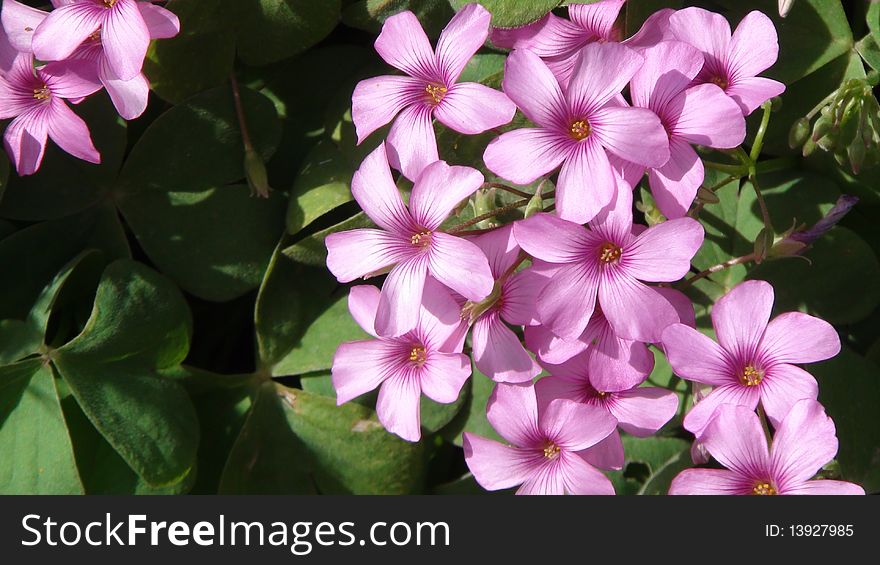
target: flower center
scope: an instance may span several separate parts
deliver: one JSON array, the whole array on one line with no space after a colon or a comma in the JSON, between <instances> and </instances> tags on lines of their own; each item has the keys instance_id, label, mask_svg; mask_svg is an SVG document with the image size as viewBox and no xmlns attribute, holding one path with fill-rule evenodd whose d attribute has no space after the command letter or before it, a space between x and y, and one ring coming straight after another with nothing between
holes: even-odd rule
<instances>
[{"instance_id":1,"label":"flower center","mask_svg":"<svg viewBox=\"0 0 880 565\"><path fill-rule=\"evenodd\" d=\"M117 2L117 0L101 0L105 8L112 8Z\"/></svg>"},{"instance_id":2,"label":"flower center","mask_svg":"<svg viewBox=\"0 0 880 565\"><path fill-rule=\"evenodd\" d=\"M410 242L413 246L422 247L426 247L430 244L432 232L428 230L424 230L411 236Z\"/></svg>"},{"instance_id":3,"label":"flower center","mask_svg":"<svg viewBox=\"0 0 880 565\"><path fill-rule=\"evenodd\" d=\"M421 345L412 345L409 355L409 361L414 364L418 366L422 366L426 361L427 356L425 348Z\"/></svg>"},{"instance_id":4,"label":"flower center","mask_svg":"<svg viewBox=\"0 0 880 565\"><path fill-rule=\"evenodd\" d=\"M425 90L428 96L429 101L436 105L440 103L448 91L447 87L437 84L430 83L426 85Z\"/></svg>"},{"instance_id":5,"label":"flower center","mask_svg":"<svg viewBox=\"0 0 880 565\"><path fill-rule=\"evenodd\" d=\"M40 87L33 89L33 98L37 100L46 100L52 95L49 89L45 84Z\"/></svg>"},{"instance_id":6,"label":"flower center","mask_svg":"<svg viewBox=\"0 0 880 565\"><path fill-rule=\"evenodd\" d=\"M777 495L777 493L773 486L768 482L758 482L754 487L752 493L754 495L760 495L764 496L769 495Z\"/></svg>"},{"instance_id":7,"label":"flower center","mask_svg":"<svg viewBox=\"0 0 880 565\"><path fill-rule=\"evenodd\" d=\"M740 380L741 384L747 387L751 387L759 385L762 381L764 377L764 372L750 364L743 369L743 370L740 376Z\"/></svg>"},{"instance_id":8,"label":"flower center","mask_svg":"<svg viewBox=\"0 0 880 565\"><path fill-rule=\"evenodd\" d=\"M559 446L551 442L547 442L543 450L543 453L546 458L551 460L555 459L559 456L560 450Z\"/></svg>"},{"instance_id":9,"label":"flower center","mask_svg":"<svg viewBox=\"0 0 880 565\"><path fill-rule=\"evenodd\" d=\"M723 90L727 89L729 85L729 81L725 77L721 76L713 76L709 82L718 86Z\"/></svg>"},{"instance_id":10,"label":"flower center","mask_svg":"<svg viewBox=\"0 0 880 565\"><path fill-rule=\"evenodd\" d=\"M570 136L576 140L580 141L588 137L591 133L591 127L588 120L577 120L570 125L569 132Z\"/></svg>"},{"instance_id":11,"label":"flower center","mask_svg":"<svg viewBox=\"0 0 880 565\"><path fill-rule=\"evenodd\" d=\"M599 250L599 260L605 263L610 263L618 261L620 258L622 253L622 249L614 243L608 242L603 244Z\"/></svg>"}]
</instances>

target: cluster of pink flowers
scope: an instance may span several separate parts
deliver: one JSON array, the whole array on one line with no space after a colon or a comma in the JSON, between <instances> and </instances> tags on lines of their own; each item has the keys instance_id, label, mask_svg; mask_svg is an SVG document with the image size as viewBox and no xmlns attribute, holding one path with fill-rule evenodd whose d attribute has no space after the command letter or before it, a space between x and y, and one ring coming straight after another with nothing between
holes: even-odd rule
<instances>
[{"instance_id":1,"label":"cluster of pink flowers","mask_svg":"<svg viewBox=\"0 0 880 565\"><path fill-rule=\"evenodd\" d=\"M93 144L88 125L68 107L67 101L76 105L91 94L105 88L119 114L125 120L135 119L146 110L150 86L141 69L150 41L154 39L174 37L180 31L179 21L173 13L147 0L52 0L53 10L47 13L13 0L3 0L0 36L0 119L12 119L5 131L4 144L20 175L31 175L40 168L48 137L69 154L92 163L100 163L102 157Z\"/></svg>"},{"instance_id":2,"label":"cluster of pink flowers","mask_svg":"<svg viewBox=\"0 0 880 565\"><path fill-rule=\"evenodd\" d=\"M377 415L387 430L409 441L420 440L420 394L442 403L454 403L471 372L471 363L497 383L487 407L487 418L507 444L464 433L464 457L476 480L488 490L519 487L519 494L614 494L613 486L602 470L621 469L625 459L619 429L638 437L651 436L672 419L680 405L675 392L644 385L654 366L651 343L664 351L678 376L700 384L702 397L683 422L696 437L695 457L713 458L728 469L685 470L673 483L671 493L855 493L862 489L849 483L809 480L838 451L834 427L817 401L817 381L795 365L830 358L840 350L838 335L828 323L802 313L787 313L769 322L773 289L761 280L742 283L716 304L712 313L718 344L695 329L694 308L686 296L668 285L685 277L705 236L701 224L687 215L705 174L693 144L723 149L739 147L746 135L745 116L784 90L783 84L757 75L775 63L778 49L775 29L765 14L750 12L733 33L724 17L698 8L658 11L634 37L622 40L614 24L625 0L606 0L587 5L569 4L569 20L552 14L522 29L490 31L490 14L478 4L467 5L448 23L434 50L415 16L408 11L388 19L375 45L382 58L405 74L365 79L353 93L353 118L360 141L394 119L388 138L365 159L352 181L353 196L377 227L332 234L326 238L329 268L341 283L387 274L380 292L375 286L353 286L348 303L353 316L374 339L340 345L331 374L340 404L379 387ZM462 134L474 134L505 126L519 109L534 126L502 132L484 151L485 168L512 184L528 185L556 172L555 214L542 212L485 233L446 228L445 220L485 183L479 170L440 161L432 118ZM464 66L487 39L510 49L500 92L478 84L458 82ZM633 224L633 189L645 174L661 211L669 219L651 227ZM406 203L393 176L392 167L414 183ZM770 450L756 410L765 413L777 434Z\"/></svg>"}]
</instances>

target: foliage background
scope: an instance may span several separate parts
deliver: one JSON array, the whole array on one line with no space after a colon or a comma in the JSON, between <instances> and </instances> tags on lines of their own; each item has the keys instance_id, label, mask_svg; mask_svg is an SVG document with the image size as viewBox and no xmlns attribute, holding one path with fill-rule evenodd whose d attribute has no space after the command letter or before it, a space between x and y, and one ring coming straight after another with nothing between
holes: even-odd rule
<instances>
[{"instance_id":1,"label":"foliage background","mask_svg":"<svg viewBox=\"0 0 880 565\"><path fill-rule=\"evenodd\" d=\"M406 8L415 11L433 39L464 0L170 0L166 5L181 18L182 35L152 45L145 68L154 90L147 114L129 124L118 120L104 92L75 108L86 119L105 161L99 167L80 162L51 146L38 175L19 179L0 156L0 493L459 493L480 491L466 473L459 441L463 429L494 437L483 413L492 382L476 372L455 404L444 407L423 399L423 441L412 445L386 433L376 419L371 395L337 408L328 372L337 344L364 336L347 314L347 290L325 272L323 238L329 232L368 224L350 196L349 181L360 160L386 135L382 130L358 148L350 116L350 95L358 79L390 72L371 48L383 19ZM800 260L790 259L722 271L692 288L700 328L708 331L710 302L745 278L764 278L776 286L777 310L798 309L821 316L837 326L846 345L838 358L808 367L820 380L820 399L838 426L839 464L827 472L861 484L871 493L880 490L880 205L880 167L854 177L821 151L804 160L786 144L789 126L845 80L880 64L880 5L856 0L797 0L789 18L779 19L775 0L629 0L624 23L629 35L656 8L700 5L723 13L735 24L748 10L759 9L774 18L780 35L780 61L766 74L788 84L782 109L772 116L764 158L773 160L761 180L775 227L819 220L842 192L860 196L859 206ZM618 493L664 493L673 475L689 464L689 436L680 429L680 415L652 439L625 438L627 467L612 475ZM753 190L720 189L720 202L703 209L707 240L694 262L697 271L748 252L763 224ZM248 129L258 152L266 161L273 191L268 199L252 197L245 181L242 140L229 82L230 72L239 78ZM499 27L531 22L562 3L557 0L483 0ZM481 154L492 135L466 137L438 128L441 159L483 168ZM505 56L486 47L468 66L465 78L498 87ZM651 383L684 392L685 388L658 351Z\"/></svg>"}]
</instances>

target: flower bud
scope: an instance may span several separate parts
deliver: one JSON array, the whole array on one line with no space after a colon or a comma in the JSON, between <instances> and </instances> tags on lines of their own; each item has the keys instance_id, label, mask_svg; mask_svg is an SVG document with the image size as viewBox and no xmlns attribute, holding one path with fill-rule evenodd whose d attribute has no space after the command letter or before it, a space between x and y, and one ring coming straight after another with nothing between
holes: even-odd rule
<instances>
[{"instance_id":1,"label":"flower bud","mask_svg":"<svg viewBox=\"0 0 880 565\"><path fill-rule=\"evenodd\" d=\"M789 133L789 146L793 149L803 146L810 134L810 126L809 121L806 117L802 117L793 123Z\"/></svg>"},{"instance_id":2,"label":"flower bud","mask_svg":"<svg viewBox=\"0 0 880 565\"><path fill-rule=\"evenodd\" d=\"M715 193L708 189L700 185L697 192L697 199L705 204L716 204L720 203L720 199Z\"/></svg>"},{"instance_id":3,"label":"flower bud","mask_svg":"<svg viewBox=\"0 0 880 565\"><path fill-rule=\"evenodd\" d=\"M262 198L268 198L271 188L268 182L268 176L264 161L258 153L252 148L248 148L245 152L244 167L246 175L246 179L251 191L252 196L256 195Z\"/></svg>"},{"instance_id":4,"label":"flower bud","mask_svg":"<svg viewBox=\"0 0 880 565\"><path fill-rule=\"evenodd\" d=\"M770 250L774 244L774 235L771 230L768 230L765 226L759 233L755 241L754 247L755 263L760 264L765 259L766 259Z\"/></svg>"}]
</instances>

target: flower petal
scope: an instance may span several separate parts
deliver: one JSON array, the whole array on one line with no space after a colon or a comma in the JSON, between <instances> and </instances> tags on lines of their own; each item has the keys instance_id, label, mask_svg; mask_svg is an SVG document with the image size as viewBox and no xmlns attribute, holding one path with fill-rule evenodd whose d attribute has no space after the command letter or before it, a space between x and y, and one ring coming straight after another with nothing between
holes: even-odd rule
<instances>
[{"instance_id":1,"label":"flower petal","mask_svg":"<svg viewBox=\"0 0 880 565\"><path fill-rule=\"evenodd\" d=\"M681 138L691 143L717 148L735 148L742 144L745 138L746 128L741 108L717 86L713 84L704 84L691 87L670 103L671 114L670 119L671 132L674 138Z\"/></svg>"},{"instance_id":2,"label":"flower petal","mask_svg":"<svg viewBox=\"0 0 880 565\"><path fill-rule=\"evenodd\" d=\"M784 494L792 495L865 495L865 490L860 486L849 482L833 480L811 480L800 485L786 490Z\"/></svg>"},{"instance_id":3,"label":"flower petal","mask_svg":"<svg viewBox=\"0 0 880 565\"><path fill-rule=\"evenodd\" d=\"M768 417L774 426L778 426L797 402L804 399L815 400L818 396L818 384L816 380L811 374L796 366L785 364L780 364L770 367L760 385L761 401Z\"/></svg>"},{"instance_id":4,"label":"flower petal","mask_svg":"<svg viewBox=\"0 0 880 565\"><path fill-rule=\"evenodd\" d=\"M428 262L430 273L441 283L455 291L469 300L478 301L485 299L493 290L494 282L487 259L478 247L465 239L439 232L433 234Z\"/></svg>"},{"instance_id":5,"label":"flower petal","mask_svg":"<svg viewBox=\"0 0 880 565\"><path fill-rule=\"evenodd\" d=\"M383 25L382 30L375 43L376 50L387 63L411 76L427 82L437 81L441 78L433 51L427 36L417 18L411 11L405 11L388 18Z\"/></svg>"},{"instance_id":6,"label":"flower petal","mask_svg":"<svg viewBox=\"0 0 880 565\"><path fill-rule=\"evenodd\" d=\"M105 55L116 76L123 80L131 80L141 73L143 63L150 41L150 33L135 0L119 0L109 9L101 30L101 37Z\"/></svg>"},{"instance_id":7,"label":"flower petal","mask_svg":"<svg viewBox=\"0 0 880 565\"><path fill-rule=\"evenodd\" d=\"M782 83L771 79L760 77L742 78L732 82L724 92L735 101L740 107L744 115L749 115L766 101L785 92L786 86Z\"/></svg>"},{"instance_id":8,"label":"flower petal","mask_svg":"<svg viewBox=\"0 0 880 565\"><path fill-rule=\"evenodd\" d=\"M436 161L426 166L417 179L413 187L409 204L413 219L419 226L432 231L437 229L459 203L468 198L482 186L484 178L480 172L470 167L449 165L443 161Z\"/></svg>"},{"instance_id":9,"label":"flower petal","mask_svg":"<svg viewBox=\"0 0 880 565\"><path fill-rule=\"evenodd\" d=\"M588 324L596 305L596 299L599 288L599 274L596 267L588 263L568 265L561 267L539 295L538 310L540 321L560 337L571 340L579 338Z\"/></svg>"},{"instance_id":10,"label":"flower petal","mask_svg":"<svg viewBox=\"0 0 880 565\"><path fill-rule=\"evenodd\" d=\"M555 399L548 404L546 410L540 415L539 426L548 439L565 451L577 452L589 448L604 439L616 429L617 420L603 407L581 403L566 399Z\"/></svg>"},{"instance_id":11,"label":"flower petal","mask_svg":"<svg viewBox=\"0 0 880 565\"><path fill-rule=\"evenodd\" d=\"M599 391L612 392L627 390L641 384L654 368L654 356L644 343L621 339L616 335L604 316L595 314L581 340L592 344L587 350L586 354L591 384Z\"/></svg>"},{"instance_id":12,"label":"flower petal","mask_svg":"<svg viewBox=\"0 0 880 565\"><path fill-rule=\"evenodd\" d=\"M399 170L410 180L415 181L426 166L439 160L435 133L433 128L432 115L432 109L425 105L411 105L401 111L391 128L386 140L389 162L393 167Z\"/></svg>"},{"instance_id":13,"label":"flower petal","mask_svg":"<svg viewBox=\"0 0 880 565\"><path fill-rule=\"evenodd\" d=\"M765 434L757 415L748 407L732 405L723 405L718 408L715 416L709 424L701 438L708 450L716 460L730 470L744 477L757 478L770 478L765 475L770 469L770 458Z\"/></svg>"},{"instance_id":14,"label":"flower petal","mask_svg":"<svg viewBox=\"0 0 880 565\"><path fill-rule=\"evenodd\" d=\"M458 132L471 135L478 134L509 123L513 118L516 112L516 106L504 93L477 83L460 83L451 87L435 110L435 116L441 123Z\"/></svg>"},{"instance_id":15,"label":"flower petal","mask_svg":"<svg viewBox=\"0 0 880 565\"><path fill-rule=\"evenodd\" d=\"M147 2L138 2L137 6L146 25L151 39L163 39L175 37L180 31L180 23L176 14L160 6Z\"/></svg>"},{"instance_id":16,"label":"flower petal","mask_svg":"<svg viewBox=\"0 0 880 565\"><path fill-rule=\"evenodd\" d=\"M751 280L739 284L716 302L712 309L711 316L718 341L724 349L733 354L739 359L747 361L756 355L760 341L768 324L774 300L773 288L769 283L758 280Z\"/></svg>"},{"instance_id":17,"label":"flower petal","mask_svg":"<svg viewBox=\"0 0 880 565\"><path fill-rule=\"evenodd\" d=\"M352 178L351 189L353 196L365 213L379 226L392 233L410 237L417 227L403 201L391 174L386 152L385 144L381 144L364 159Z\"/></svg>"},{"instance_id":18,"label":"flower petal","mask_svg":"<svg viewBox=\"0 0 880 565\"><path fill-rule=\"evenodd\" d=\"M141 116L146 109L150 90L150 83L142 73L129 80L122 80L115 75L107 62L106 58L102 57L99 63L98 71L100 79L107 91L119 115L126 120L132 120Z\"/></svg>"},{"instance_id":19,"label":"flower petal","mask_svg":"<svg viewBox=\"0 0 880 565\"><path fill-rule=\"evenodd\" d=\"M667 218L674 219L681 218L685 216L694 200L697 192L704 179L704 169L702 161L690 145L682 139L673 137L670 141L670 159L662 167L648 170L650 187L658 208Z\"/></svg>"},{"instance_id":20,"label":"flower petal","mask_svg":"<svg viewBox=\"0 0 880 565\"><path fill-rule=\"evenodd\" d=\"M525 342L528 349L536 353L537 357L544 363L556 365L566 362L586 350L589 344L578 339L574 340L566 340L556 336L548 327L541 325L535 325L524 328Z\"/></svg>"},{"instance_id":21,"label":"flower petal","mask_svg":"<svg viewBox=\"0 0 880 565\"><path fill-rule=\"evenodd\" d=\"M389 349L389 343L381 340L368 340L343 343L338 347L333 359L331 372L333 385L336 392L337 406L345 403L375 389L387 379L403 370L401 362L395 362L393 350Z\"/></svg>"},{"instance_id":22,"label":"flower petal","mask_svg":"<svg viewBox=\"0 0 880 565\"><path fill-rule=\"evenodd\" d=\"M48 125L48 135L54 142L66 152L80 159L97 164L101 162L100 154L93 144L89 130L84 120L74 113L62 99L53 98L46 114Z\"/></svg>"},{"instance_id":23,"label":"flower petal","mask_svg":"<svg viewBox=\"0 0 880 565\"><path fill-rule=\"evenodd\" d=\"M501 310L502 318L509 323L516 325L525 325L530 326L539 324L537 309L537 298L548 282L549 278L535 269L534 264L540 260L534 259L531 267L515 274L508 279L502 288L502 305Z\"/></svg>"},{"instance_id":24,"label":"flower petal","mask_svg":"<svg viewBox=\"0 0 880 565\"><path fill-rule=\"evenodd\" d=\"M715 388L703 399L696 404L685 417L683 423L684 427L698 438L702 438L708 425L716 414L720 406L727 405L742 406L752 411L756 408L760 398L760 392L754 387L745 387L738 384L725 384Z\"/></svg>"},{"instance_id":25,"label":"flower petal","mask_svg":"<svg viewBox=\"0 0 880 565\"><path fill-rule=\"evenodd\" d=\"M617 188L617 181L604 149L592 139L588 139L576 146L563 163L557 185L556 206L560 217L576 223L585 223L591 220L614 199Z\"/></svg>"},{"instance_id":26,"label":"flower petal","mask_svg":"<svg viewBox=\"0 0 880 565\"><path fill-rule=\"evenodd\" d=\"M691 218L679 218L661 223L649 228L636 238L631 245L625 248L621 260L621 265L627 274L637 279L652 282L675 282L689 273L691 260L703 243L704 230L701 224Z\"/></svg>"},{"instance_id":27,"label":"flower petal","mask_svg":"<svg viewBox=\"0 0 880 565\"><path fill-rule=\"evenodd\" d=\"M37 70L38 75L46 84L54 96L66 99L76 99L88 96L96 92L102 88L98 73L98 67L94 61L84 60L67 60L49 63Z\"/></svg>"},{"instance_id":28,"label":"flower petal","mask_svg":"<svg viewBox=\"0 0 880 565\"><path fill-rule=\"evenodd\" d=\"M424 82L416 78L405 76L379 76L360 81L357 85L352 95L352 120L355 125L359 144L375 131L389 123L403 108L423 101L426 94Z\"/></svg>"},{"instance_id":29,"label":"flower petal","mask_svg":"<svg viewBox=\"0 0 880 565\"><path fill-rule=\"evenodd\" d=\"M630 89L634 106L651 109L664 119L669 117L665 111L667 105L687 88L703 67L703 56L699 50L683 42L665 41L641 52L646 61L639 71L634 75L630 84Z\"/></svg>"},{"instance_id":30,"label":"flower petal","mask_svg":"<svg viewBox=\"0 0 880 565\"><path fill-rule=\"evenodd\" d=\"M82 2L64 6L51 11L46 18L33 34L33 51L37 58L44 61L57 61L66 59L91 35L99 29L104 21L105 9L92 2Z\"/></svg>"},{"instance_id":31,"label":"flower petal","mask_svg":"<svg viewBox=\"0 0 880 565\"><path fill-rule=\"evenodd\" d=\"M31 175L39 169L44 155L48 132L48 124L45 116L46 110L42 107L34 107L18 116L7 125L4 135L4 144L16 168L17 173L21 176Z\"/></svg>"},{"instance_id":32,"label":"flower petal","mask_svg":"<svg viewBox=\"0 0 880 565\"><path fill-rule=\"evenodd\" d=\"M463 445L465 461L476 481L484 488L488 490L498 490L510 488L526 482L539 466L540 461L534 452L503 445L497 442L467 432L463 433Z\"/></svg>"},{"instance_id":33,"label":"flower petal","mask_svg":"<svg viewBox=\"0 0 880 565\"><path fill-rule=\"evenodd\" d=\"M380 291L377 287L370 285L359 285L351 288L348 298L348 308L350 313L354 319L363 330L373 336L377 337L375 330L375 320L380 298Z\"/></svg>"},{"instance_id":34,"label":"flower petal","mask_svg":"<svg viewBox=\"0 0 880 565\"><path fill-rule=\"evenodd\" d=\"M511 53L507 58L502 86L505 93L530 120L545 128L558 128L568 117L568 107L557 80L544 62L531 51L518 49Z\"/></svg>"},{"instance_id":35,"label":"flower petal","mask_svg":"<svg viewBox=\"0 0 880 565\"><path fill-rule=\"evenodd\" d=\"M530 383L532 379L540 373L541 369L524 349L519 339L501 320L498 312L490 312L482 316L474 323L472 337L474 362L479 370L485 375L498 382L517 383Z\"/></svg>"},{"instance_id":36,"label":"flower petal","mask_svg":"<svg viewBox=\"0 0 880 565\"><path fill-rule=\"evenodd\" d=\"M520 385L499 383L495 387L487 403L486 414L488 420L497 433L507 441L518 447L538 447L544 439L543 435L539 430L537 404L534 387Z\"/></svg>"},{"instance_id":37,"label":"flower petal","mask_svg":"<svg viewBox=\"0 0 880 565\"><path fill-rule=\"evenodd\" d=\"M734 472L724 469L686 469L677 475L673 480L668 491L668 495L737 495L750 494L750 483Z\"/></svg>"},{"instance_id":38,"label":"flower petal","mask_svg":"<svg viewBox=\"0 0 880 565\"><path fill-rule=\"evenodd\" d=\"M564 452L560 454L559 471L562 475L566 493L573 495L615 495L614 488L610 480L600 471L591 465L576 453Z\"/></svg>"},{"instance_id":39,"label":"flower petal","mask_svg":"<svg viewBox=\"0 0 880 565\"><path fill-rule=\"evenodd\" d=\"M718 344L707 336L692 328L680 323L675 323L663 330L661 339L666 355L676 374L685 379L712 385L720 385L733 382L730 372L728 356Z\"/></svg>"},{"instance_id":40,"label":"flower petal","mask_svg":"<svg viewBox=\"0 0 880 565\"><path fill-rule=\"evenodd\" d=\"M392 376L383 382L378 395L376 410L379 420L388 431L408 441L416 442L421 438L420 422L420 388L418 379L412 375L404 373L399 373Z\"/></svg>"},{"instance_id":41,"label":"flower petal","mask_svg":"<svg viewBox=\"0 0 880 565\"><path fill-rule=\"evenodd\" d=\"M507 29L501 28L494 28L491 33L491 42L499 47L511 49L526 49L543 58L567 56L581 48L591 37L585 30L567 19L549 13L543 18L533 23L520 27Z\"/></svg>"},{"instance_id":42,"label":"flower petal","mask_svg":"<svg viewBox=\"0 0 880 565\"><path fill-rule=\"evenodd\" d=\"M677 40L685 42L702 51L707 58L707 65L720 65L726 57L731 37L730 25L722 15L701 8L691 7L676 12L670 16L670 31Z\"/></svg>"},{"instance_id":43,"label":"flower petal","mask_svg":"<svg viewBox=\"0 0 880 565\"><path fill-rule=\"evenodd\" d=\"M428 268L427 262L420 257L414 257L395 266L388 275L383 285L375 323L376 332L381 336L386 337L399 336L413 329L418 322L421 302Z\"/></svg>"},{"instance_id":44,"label":"flower petal","mask_svg":"<svg viewBox=\"0 0 880 565\"><path fill-rule=\"evenodd\" d=\"M776 29L769 17L759 11L755 10L746 15L741 21L732 35L726 60L726 65L732 77L754 77L772 66L777 61L779 48Z\"/></svg>"},{"instance_id":45,"label":"flower petal","mask_svg":"<svg viewBox=\"0 0 880 565\"><path fill-rule=\"evenodd\" d=\"M47 12L33 8L15 0L3 0L2 9L0 13L0 21L2 21L2 29L9 43L16 51L24 53L31 53L34 32L47 16Z\"/></svg>"},{"instance_id":46,"label":"flower petal","mask_svg":"<svg viewBox=\"0 0 880 565\"><path fill-rule=\"evenodd\" d=\"M626 432L637 437L646 437L654 434L675 416L679 405L678 397L674 391L653 387L639 387L613 394L613 400L610 404L610 410L617 419L621 428Z\"/></svg>"},{"instance_id":47,"label":"flower petal","mask_svg":"<svg viewBox=\"0 0 880 565\"><path fill-rule=\"evenodd\" d=\"M675 10L667 8L656 11L647 18L639 30L632 36L622 42L626 45L639 51L655 45L662 41L673 40L674 38L669 28L669 22L671 15L675 13Z\"/></svg>"},{"instance_id":48,"label":"flower petal","mask_svg":"<svg viewBox=\"0 0 880 565\"><path fill-rule=\"evenodd\" d=\"M564 477L558 466L551 463L544 457L542 463L538 468L531 476L516 492L517 495L550 496L560 496L566 494Z\"/></svg>"},{"instance_id":49,"label":"flower petal","mask_svg":"<svg viewBox=\"0 0 880 565\"><path fill-rule=\"evenodd\" d=\"M576 454L582 458L591 465L598 468L608 470L618 470L622 469L625 463L625 453L619 432L615 430L606 438L595 445L588 449Z\"/></svg>"},{"instance_id":50,"label":"flower petal","mask_svg":"<svg viewBox=\"0 0 880 565\"><path fill-rule=\"evenodd\" d=\"M489 143L482 157L488 169L500 177L517 184L526 185L559 167L570 151L570 143L558 134L544 129L524 128L507 132L497 137Z\"/></svg>"},{"instance_id":51,"label":"flower petal","mask_svg":"<svg viewBox=\"0 0 880 565\"><path fill-rule=\"evenodd\" d=\"M487 39L491 14L479 4L473 3L465 6L451 19L440 35L436 49L436 55L439 67L448 85L456 81L467 63Z\"/></svg>"},{"instance_id":52,"label":"flower petal","mask_svg":"<svg viewBox=\"0 0 880 565\"><path fill-rule=\"evenodd\" d=\"M416 331L423 343L430 348L445 352L460 353L463 346L463 339L467 329L467 324L461 319L459 303L453 298L448 289L432 277L428 276L425 281L422 297L422 302L418 324Z\"/></svg>"},{"instance_id":53,"label":"flower petal","mask_svg":"<svg viewBox=\"0 0 880 565\"><path fill-rule=\"evenodd\" d=\"M787 312L771 320L763 336L760 347L763 358L779 363L800 364L817 362L837 356L841 348L840 339L835 328L823 320L800 312Z\"/></svg>"},{"instance_id":54,"label":"flower petal","mask_svg":"<svg viewBox=\"0 0 880 565\"><path fill-rule=\"evenodd\" d=\"M470 240L482 250L488 260L493 277L497 280L517 264L520 250L513 235L513 224L508 224L484 234L474 237Z\"/></svg>"},{"instance_id":55,"label":"flower petal","mask_svg":"<svg viewBox=\"0 0 880 565\"><path fill-rule=\"evenodd\" d=\"M795 403L789 412L781 422L774 436L771 454L773 477L780 491L785 491L789 488L796 488L813 477L823 466L834 458L838 449L838 442L834 423L826 414L821 404L814 400L806 399Z\"/></svg>"},{"instance_id":56,"label":"flower petal","mask_svg":"<svg viewBox=\"0 0 880 565\"><path fill-rule=\"evenodd\" d=\"M358 229L329 234L324 241L328 250L327 266L339 282L346 283L363 277L367 277L414 255L410 247L393 235L379 229Z\"/></svg>"},{"instance_id":57,"label":"flower petal","mask_svg":"<svg viewBox=\"0 0 880 565\"><path fill-rule=\"evenodd\" d=\"M628 275L617 273L604 276L599 286L598 296L602 311L617 335L624 339L647 342L659 342L661 334L666 327L678 322L677 312L659 293Z\"/></svg>"},{"instance_id":58,"label":"flower petal","mask_svg":"<svg viewBox=\"0 0 880 565\"><path fill-rule=\"evenodd\" d=\"M429 354L425 363L421 368L419 375L422 390L426 396L439 403L448 404L455 402L458 398L462 387L467 379L471 376L471 363L468 357L459 353L445 353L433 351Z\"/></svg>"},{"instance_id":59,"label":"flower petal","mask_svg":"<svg viewBox=\"0 0 880 565\"><path fill-rule=\"evenodd\" d=\"M566 98L572 113L579 118L588 117L620 93L644 62L644 58L635 51L618 43L597 43L587 44L580 52L571 80L566 91Z\"/></svg>"},{"instance_id":60,"label":"flower petal","mask_svg":"<svg viewBox=\"0 0 880 565\"><path fill-rule=\"evenodd\" d=\"M650 110L644 108L607 106L595 111L592 115L591 123L594 135L601 145L622 159L648 167L660 167L669 160L670 154L668 136L658 116Z\"/></svg>"},{"instance_id":61,"label":"flower petal","mask_svg":"<svg viewBox=\"0 0 880 565\"><path fill-rule=\"evenodd\" d=\"M582 260L586 251L594 242L594 238L582 226L547 213L539 213L525 220L514 223L513 232L518 245L532 256L548 262L562 264L576 262Z\"/></svg>"},{"instance_id":62,"label":"flower petal","mask_svg":"<svg viewBox=\"0 0 880 565\"><path fill-rule=\"evenodd\" d=\"M603 0L603 1L587 4L572 3L568 7L569 18L585 30L589 31L598 39L609 41L614 41L614 25L626 0Z\"/></svg>"}]
</instances>

